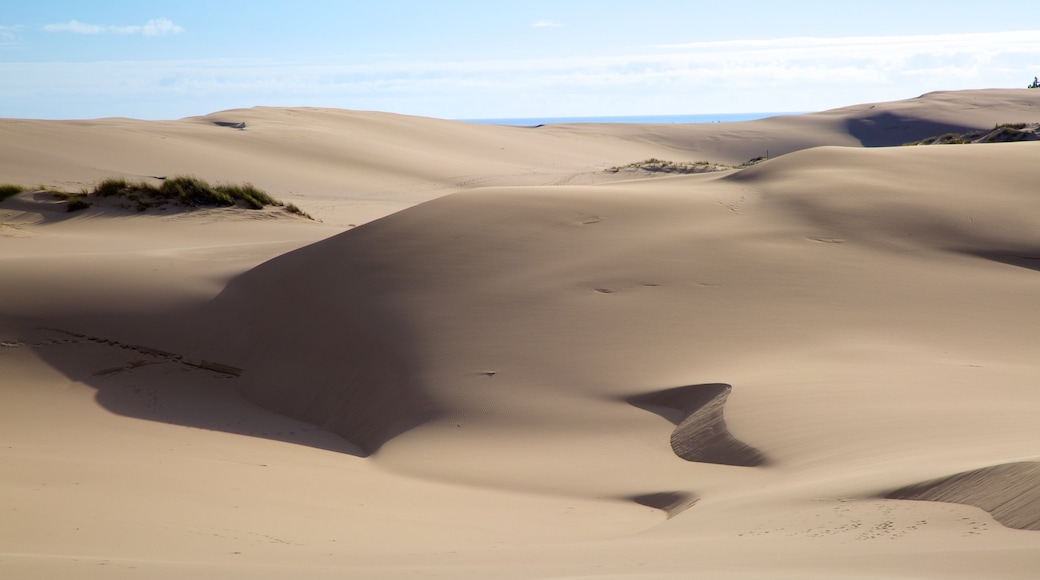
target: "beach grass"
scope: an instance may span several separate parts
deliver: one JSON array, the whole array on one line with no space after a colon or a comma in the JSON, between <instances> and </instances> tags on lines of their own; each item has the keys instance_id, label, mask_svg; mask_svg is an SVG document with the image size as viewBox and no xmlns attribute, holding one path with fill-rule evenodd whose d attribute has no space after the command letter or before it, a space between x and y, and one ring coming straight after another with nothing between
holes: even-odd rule
<instances>
[{"instance_id":1,"label":"beach grass","mask_svg":"<svg viewBox=\"0 0 1040 580\"><path fill-rule=\"evenodd\" d=\"M683 161L679 162L654 158L649 158L642 161L611 167L608 171L615 173L625 170L640 170L650 172L687 174L702 173L731 170L733 166L707 161Z\"/></svg>"},{"instance_id":2,"label":"beach grass","mask_svg":"<svg viewBox=\"0 0 1040 580\"><path fill-rule=\"evenodd\" d=\"M104 178L91 188L85 188L78 193L73 193L51 190L41 186L36 189L49 192L59 198L67 200L67 210L71 212L89 208L92 204L90 199L107 198L123 198L139 211L171 204L191 209L206 208L241 207L247 209L259 210L268 207L282 207L288 212L310 219L314 219L295 204L287 204L248 182L236 184L228 183L211 184L205 180L194 176L181 175L162 179L162 183L158 186L146 181L134 181L119 177ZM32 189L25 186L16 184L0 184L0 201L17 194Z\"/></svg>"},{"instance_id":3,"label":"beach grass","mask_svg":"<svg viewBox=\"0 0 1040 580\"><path fill-rule=\"evenodd\" d=\"M27 190L23 185L9 184L0 184L0 201L1 201Z\"/></svg>"}]
</instances>

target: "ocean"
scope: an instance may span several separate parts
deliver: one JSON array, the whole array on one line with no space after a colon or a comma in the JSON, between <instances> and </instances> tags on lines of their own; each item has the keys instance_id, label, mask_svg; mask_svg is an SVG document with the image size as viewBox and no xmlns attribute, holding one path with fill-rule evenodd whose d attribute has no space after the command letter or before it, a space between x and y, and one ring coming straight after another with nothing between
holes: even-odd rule
<instances>
[{"instance_id":1,"label":"ocean","mask_svg":"<svg viewBox=\"0 0 1040 580\"><path fill-rule=\"evenodd\" d=\"M792 115L801 113L783 112L764 112L760 113L710 114L665 115L643 116L551 117L476 119L458 119L462 121L481 124L492 124L522 126L535 126L547 124L572 123L711 123L747 121L782 115Z\"/></svg>"}]
</instances>

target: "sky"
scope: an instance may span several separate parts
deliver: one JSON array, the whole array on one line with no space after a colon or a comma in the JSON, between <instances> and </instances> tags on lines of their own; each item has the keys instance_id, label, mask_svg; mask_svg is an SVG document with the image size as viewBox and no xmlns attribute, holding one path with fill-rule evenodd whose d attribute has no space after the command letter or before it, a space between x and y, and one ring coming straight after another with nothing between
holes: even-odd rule
<instances>
[{"instance_id":1,"label":"sky","mask_svg":"<svg viewBox=\"0 0 1040 580\"><path fill-rule=\"evenodd\" d=\"M863 103L911 98L931 91L982 88L1023 88L1040 74L1040 2L1033 0L960 1L876 0L868 2L745 0L730 3L692 0L537 0L201 1L38 0L6 3L0 9L0 118L83 119L118 116L148 119L174 119L251 106L304 106L372 110L453 119L805 112Z\"/></svg>"}]
</instances>

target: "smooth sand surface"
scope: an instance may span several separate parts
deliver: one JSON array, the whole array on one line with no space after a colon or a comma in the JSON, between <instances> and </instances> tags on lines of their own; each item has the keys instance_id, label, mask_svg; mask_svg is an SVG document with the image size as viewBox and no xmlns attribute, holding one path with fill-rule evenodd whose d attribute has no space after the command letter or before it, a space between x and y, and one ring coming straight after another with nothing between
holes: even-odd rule
<instances>
[{"instance_id":1,"label":"smooth sand surface","mask_svg":"<svg viewBox=\"0 0 1040 580\"><path fill-rule=\"evenodd\" d=\"M369 112L257 108L168 122L0 120L0 181L78 190L110 175L142 179L189 173L217 182L250 181L315 216L314 222L275 210L129 211L97 207L71 214L47 193L25 192L0 203L0 574L5 578L425 578L594 579L1035 578L1040 566L1040 389L1040 164L1040 142L898 147L927 136L1040 120L1040 90L938 92L915 99L734 124L490 126ZM767 152L770 159L747 168L695 176L608 170L648 158L738 164Z\"/></svg>"}]
</instances>

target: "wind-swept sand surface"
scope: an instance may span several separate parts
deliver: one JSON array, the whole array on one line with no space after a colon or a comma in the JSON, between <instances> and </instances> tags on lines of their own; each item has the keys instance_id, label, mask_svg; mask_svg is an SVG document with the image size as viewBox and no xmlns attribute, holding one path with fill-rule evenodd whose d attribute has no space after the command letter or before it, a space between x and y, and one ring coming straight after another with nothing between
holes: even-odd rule
<instances>
[{"instance_id":1,"label":"wind-swept sand surface","mask_svg":"<svg viewBox=\"0 0 1040 580\"><path fill-rule=\"evenodd\" d=\"M313 214L315 222L274 210L128 211L97 207L70 214L48 193L28 191L0 203L0 576L14 578L344 578L1035 578L1040 565L1040 382L1040 142L897 147L929 136L1040 121L1040 90L990 90L931 94L915 99L736 124L497 127L375 113L308 109L250 109L170 122L0 120L0 181L80 190L109 175L142 179L190 173L215 182L251 182ZM767 153L771 159L746 168L693 176L609 169L650 158L738 165Z\"/></svg>"}]
</instances>

